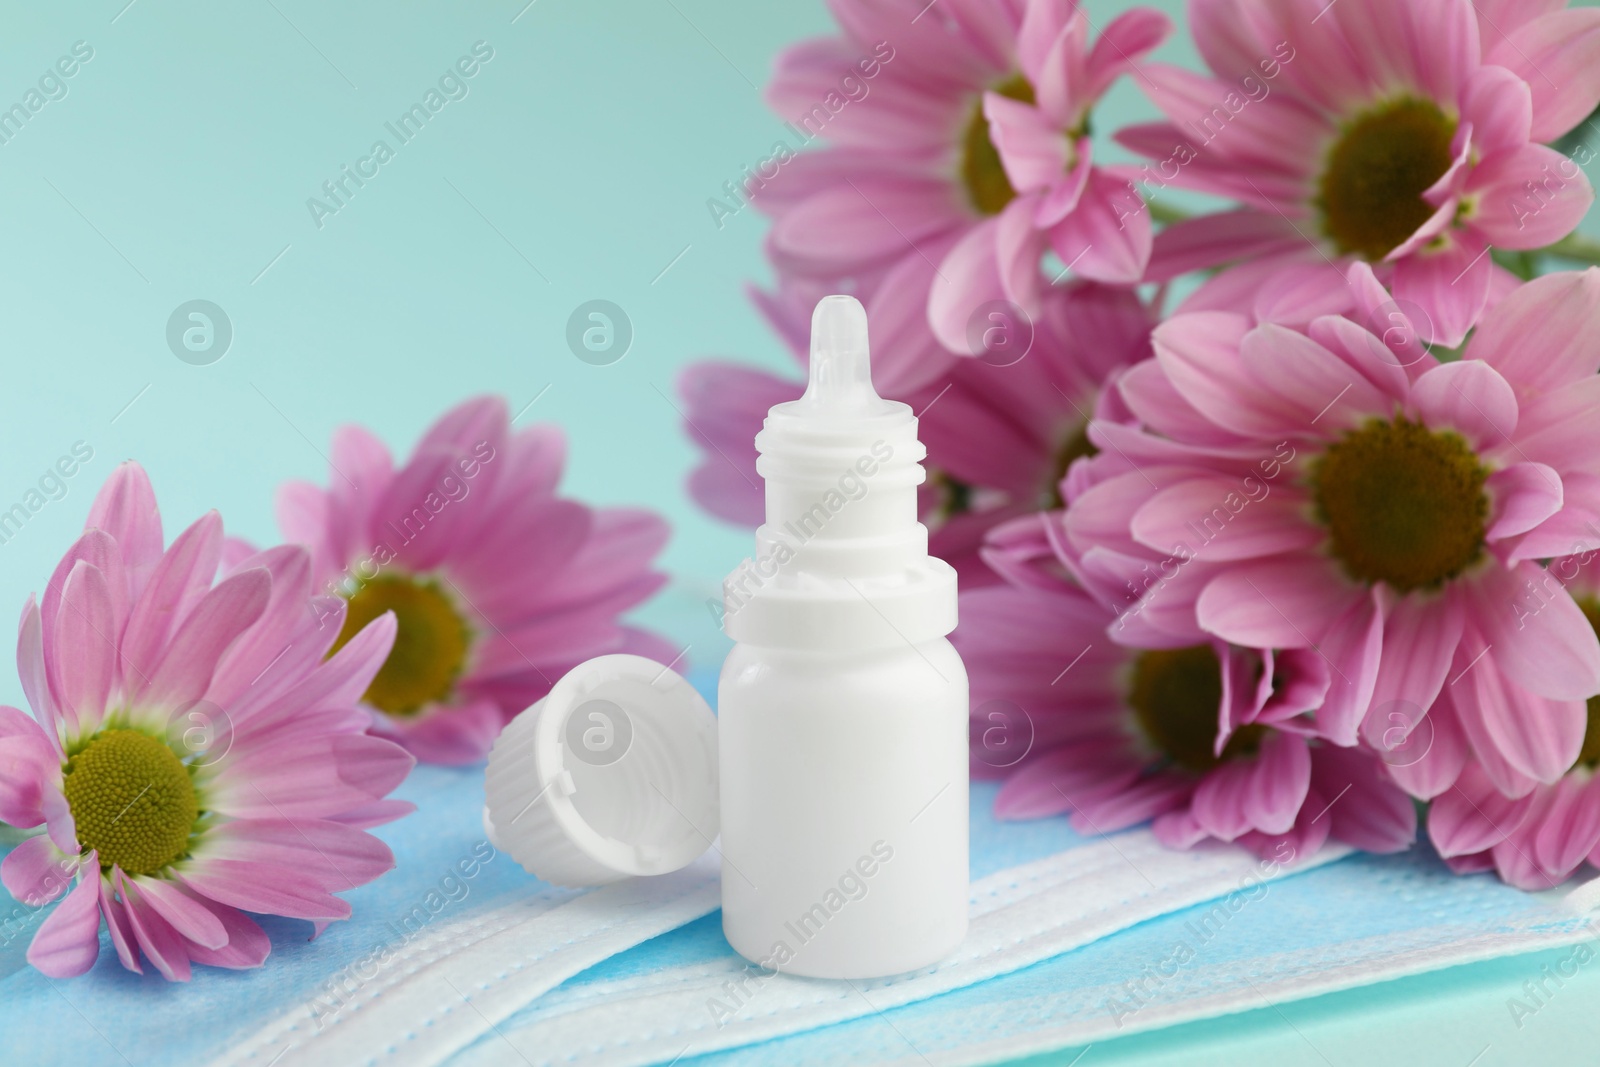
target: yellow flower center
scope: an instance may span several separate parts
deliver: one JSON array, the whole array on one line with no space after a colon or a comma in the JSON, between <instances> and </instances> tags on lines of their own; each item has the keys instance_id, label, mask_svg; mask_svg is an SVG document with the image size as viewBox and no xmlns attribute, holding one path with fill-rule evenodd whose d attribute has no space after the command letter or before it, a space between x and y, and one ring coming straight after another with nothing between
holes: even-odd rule
<instances>
[{"instance_id":1,"label":"yellow flower center","mask_svg":"<svg viewBox=\"0 0 1600 1067\"><path fill-rule=\"evenodd\" d=\"M383 575L363 583L349 597L346 617L341 631L329 654L336 652L369 623L389 610L396 614L397 631L392 651L363 696L367 703L393 716L412 716L430 704L448 698L465 665L472 633L449 597L435 580L404 575Z\"/></svg>"},{"instance_id":2,"label":"yellow flower center","mask_svg":"<svg viewBox=\"0 0 1600 1067\"><path fill-rule=\"evenodd\" d=\"M1311 482L1317 517L1329 531L1331 552L1353 579L1370 583L1385 582L1399 592L1435 587L1455 577L1480 557L1490 505L1484 487L1488 473L1464 440L1454 433L1437 433L1401 417L1392 422L1374 419L1330 446L1312 467Z\"/></svg>"},{"instance_id":3,"label":"yellow flower center","mask_svg":"<svg viewBox=\"0 0 1600 1067\"><path fill-rule=\"evenodd\" d=\"M1136 657L1127 699L1139 728L1152 745L1184 769L1205 772L1230 759L1256 753L1267 729L1251 723L1233 731L1220 757L1215 754L1223 687L1220 662L1212 645L1199 645L1178 649L1145 651Z\"/></svg>"},{"instance_id":4,"label":"yellow flower center","mask_svg":"<svg viewBox=\"0 0 1600 1067\"><path fill-rule=\"evenodd\" d=\"M78 842L84 850L97 850L101 869L108 870L114 865L131 875L156 874L184 855L200 810L190 771L169 746L155 737L129 729L112 729L97 735L69 759L65 767L63 789L74 820Z\"/></svg>"},{"instance_id":5,"label":"yellow flower center","mask_svg":"<svg viewBox=\"0 0 1600 1067\"><path fill-rule=\"evenodd\" d=\"M1435 211L1421 196L1451 167L1451 143L1458 124L1432 101L1402 98L1366 111L1347 124L1330 151L1320 182L1316 204L1321 213L1323 231L1343 253L1353 253L1369 261L1378 261L1413 234Z\"/></svg>"},{"instance_id":6,"label":"yellow flower center","mask_svg":"<svg viewBox=\"0 0 1600 1067\"><path fill-rule=\"evenodd\" d=\"M988 120L984 116L981 95L969 119L964 135L960 174L972 206L983 216L996 215L1009 204L1016 194L1008 178L998 152L990 137ZM1035 100L1034 89L1024 76L1019 74L994 87L992 91L1011 99L1033 104Z\"/></svg>"}]
</instances>

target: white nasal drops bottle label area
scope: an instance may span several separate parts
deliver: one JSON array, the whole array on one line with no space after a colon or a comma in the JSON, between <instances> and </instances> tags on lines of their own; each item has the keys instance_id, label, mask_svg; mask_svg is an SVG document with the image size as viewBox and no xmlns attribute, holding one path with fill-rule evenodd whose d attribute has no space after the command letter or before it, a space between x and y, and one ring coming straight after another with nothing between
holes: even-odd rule
<instances>
[{"instance_id":1,"label":"white nasal drops bottle label area","mask_svg":"<svg viewBox=\"0 0 1600 1067\"><path fill-rule=\"evenodd\" d=\"M917 489L926 476L911 408L879 397L871 382L865 311L853 297L829 296L813 312L809 386L801 399L772 408L756 441L765 488L766 521L757 532L756 554L726 580L724 628L736 643L720 674L719 710L723 931L739 954L767 969L805 976L859 979L900 973L935 963L961 944L967 922L967 675L947 636L957 621L954 569L928 554L928 530L917 520Z\"/></svg>"}]
</instances>

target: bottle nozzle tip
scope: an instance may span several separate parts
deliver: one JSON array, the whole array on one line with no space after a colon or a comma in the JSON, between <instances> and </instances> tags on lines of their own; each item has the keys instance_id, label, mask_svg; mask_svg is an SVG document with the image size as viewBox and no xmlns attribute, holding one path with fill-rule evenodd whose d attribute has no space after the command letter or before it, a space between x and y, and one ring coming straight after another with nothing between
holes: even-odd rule
<instances>
[{"instance_id":1,"label":"bottle nozzle tip","mask_svg":"<svg viewBox=\"0 0 1600 1067\"><path fill-rule=\"evenodd\" d=\"M857 410L876 406L880 399L872 384L866 313L861 303L853 297L845 295L830 295L819 301L813 312L811 330L809 382L803 399L822 404L837 410Z\"/></svg>"}]
</instances>

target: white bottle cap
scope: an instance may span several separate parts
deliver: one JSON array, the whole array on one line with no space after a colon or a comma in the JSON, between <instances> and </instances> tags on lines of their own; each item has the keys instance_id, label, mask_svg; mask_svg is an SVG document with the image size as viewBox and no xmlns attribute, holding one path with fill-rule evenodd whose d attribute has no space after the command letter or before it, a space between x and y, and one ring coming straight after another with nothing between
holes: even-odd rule
<instances>
[{"instance_id":1,"label":"white bottle cap","mask_svg":"<svg viewBox=\"0 0 1600 1067\"><path fill-rule=\"evenodd\" d=\"M615 654L590 659L565 674L544 698L506 725L493 747L486 770L484 828L491 842L538 878L557 886L601 886L629 876L666 874L688 865L707 849L719 832L716 720L707 703L687 681L667 667L639 655Z\"/></svg>"}]
</instances>

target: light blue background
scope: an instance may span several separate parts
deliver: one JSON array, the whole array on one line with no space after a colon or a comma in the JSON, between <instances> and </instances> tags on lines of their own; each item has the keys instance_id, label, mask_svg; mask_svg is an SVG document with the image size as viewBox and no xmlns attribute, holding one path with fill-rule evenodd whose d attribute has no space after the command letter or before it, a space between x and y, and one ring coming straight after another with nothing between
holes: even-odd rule
<instances>
[{"instance_id":1,"label":"light blue background","mask_svg":"<svg viewBox=\"0 0 1600 1067\"><path fill-rule=\"evenodd\" d=\"M95 457L0 550L0 607L21 608L81 525L94 489L120 459L136 456L151 471L171 533L216 506L236 534L273 541L272 489L288 477L327 478L324 455L334 426L359 420L403 452L447 405L479 391L504 392L521 421L557 420L572 441L566 491L592 502L649 505L671 518L676 533L663 561L675 581L646 615L696 646L688 658L713 665L721 648L700 605L747 548L749 535L701 516L682 490L698 454L680 430L673 379L690 359L731 355L783 370L791 363L740 293L743 281L769 277L758 250L766 223L747 209L716 228L705 202L768 150L782 128L758 97L778 48L832 24L818 2L749 4L731 0L547 0L452 4L247 0L238 3L105 0L7 8L0 38L0 108L11 104L80 39L95 55L0 153L0 511L16 502L79 440ZM1497 1010L1540 960L1532 956L1096 1047L1082 1062L1314 1062L1299 1030L1332 1062L1468 1062L1475 1047L1441 1061L1428 1053L1434 1035ZM343 209L316 228L305 201L388 132L383 130L480 39L495 56ZM1484 1064L1558 1057L1558 1041L1593 1050L1595 976L1589 976ZM611 299L630 315L636 338L622 362L599 368L576 360L563 339L569 313L589 298ZM200 297L224 307L236 333L225 359L203 368L182 363L166 348L165 325L175 306ZM1154 114L1132 86L1123 84L1096 118L1098 130ZM0 700L21 702L13 671L0 671ZM1096 26L1126 3L1089 2ZM1163 56L1193 63L1192 48L1178 41Z\"/></svg>"}]
</instances>

